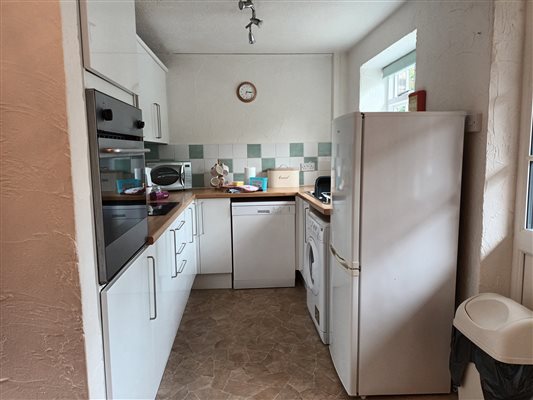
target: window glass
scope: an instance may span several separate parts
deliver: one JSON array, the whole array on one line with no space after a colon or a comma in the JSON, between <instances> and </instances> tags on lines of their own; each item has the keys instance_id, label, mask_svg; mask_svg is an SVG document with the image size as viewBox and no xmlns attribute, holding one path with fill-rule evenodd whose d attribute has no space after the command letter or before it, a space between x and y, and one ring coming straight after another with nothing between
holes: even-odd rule
<instances>
[{"instance_id":1,"label":"window glass","mask_svg":"<svg viewBox=\"0 0 533 400\"><path fill-rule=\"evenodd\" d=\"M385 78L387 82L387 111L400 112L408 112L408 95L415 90L416 64L412 64L392 74Z\"/></svg>"}]
</instances>

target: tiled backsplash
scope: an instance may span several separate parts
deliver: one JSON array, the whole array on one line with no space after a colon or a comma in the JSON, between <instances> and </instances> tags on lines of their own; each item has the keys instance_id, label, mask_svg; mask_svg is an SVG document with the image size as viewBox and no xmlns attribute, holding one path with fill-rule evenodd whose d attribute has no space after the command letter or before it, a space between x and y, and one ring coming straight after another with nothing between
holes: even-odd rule
<instances>
[{"instance_id":1,"label":"tiled backsplash","mask_svg":"<svg viewBox=\"0 0 533 400\"><path fill-rule=\"evenodd\" d=\"M314 171L300 171L300 185L313 185L318 176L330 175L331 151L331 142L326 142L314 143L247 144L193 144L163 145L146 143L146 147L152 151L146 155L147 162L162 161L191 161L193 177L193 187L201 187L208 186L211 178L210 170L219 158L225 164L229 166L230 172L227 177L227 181L244 181L244 167L255 167L258 175L266 176L266 170L278 167L288 167L300 169L302 163L314 162Z\"/></svg>"}]
</instances>

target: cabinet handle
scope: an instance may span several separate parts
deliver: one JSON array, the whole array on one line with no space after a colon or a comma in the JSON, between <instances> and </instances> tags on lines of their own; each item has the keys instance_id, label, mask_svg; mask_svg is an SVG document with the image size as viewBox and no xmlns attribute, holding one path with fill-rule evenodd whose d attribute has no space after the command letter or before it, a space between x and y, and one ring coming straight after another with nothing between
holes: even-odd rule
<instances>
[{"instance_id":1,"label":"cabinet handle","mask_svg":"<svg viewBox=\"0 0 533 400\"><path fill-rule=\"evenodd\" d=\"M156 292L156 262L154 257L152 256L148 256L147 258L152 260L152 268L153 288L153 299L154 311L154 315L152 318L152 310L150 310L150 320L155 320L157 317L157 302L156 297L157 299Z\"/></svg>"},{"instance_id":2,"label":"cabinet handle","mask_svg":"<svg viewBox=\"0 0 533 400\"><path fill-rule=\"evenodd\" d=\"M177 276L177 259L178 258L174 257L174 267L172 272L171 270L171 278L176 278ZM176 256L176 231L172 229L169 230L173 233L173 241L174 253ZM175 272L175 276L174 274Z\"/></svg>"},{"instance_id":3,"label":"cabinet handle","mask_svg":"<svg viewBox=\"0 0 533 400\"><path fill-rule=\"evenodd\" d=\"M160 139L162 138L161 118L160 105L157 103L153 103L153 104L155 107L155 114L157 131L155 137L155 138Z\"/></svg>"},{"instance_id":4,"label":"cabinet handle","mask_svg":"<svg viewBox=\"0 0 533 400\"><path fill-rule=\"evenodd\" d=\"M192 207L189 207L188 211L189 210L191 214L191 219L190 217L192 227L191 228L191 237L189 243L193 243L194 241L195 232L193 231L195 230L194 223L194 213Z\"/></svg>"},{"instance_id":5,"label":"cabinet handle","mask_svg":"<svg viewBox=\"0 0 533 400\"><path fill-rule=\"evenodd\" d=\"M181 265L180 266L180 270L179 268L178 274L182 273L184 268L185 268L185 266L187 262L187 260L183 260Z\"/></svg>"},{"instance_id":6,"label":"cabinet handle","mask_svg":"<svg viewBox=\"0 0 533 400\"><path fill-rule=\"evenodd\" d=\"M205 234L204 227L204 216L203 207L203 203L200 203L201 207L201 234L203 235Z\"/></svg>"},{"instance_id":7,"label":"cabinet handle","mask_svg":"<svg viewBox=\"0 0 533 400\"><path fill-rule=\"evenodd\" d=\"M186 221L184 220L182 220L176 229L176 230L180 230L182 228Z\"/></svg>"},{"instance_id":8,"label":"cabinet handle","mask_svg":"<svg viewBox=\"0 0 533 400\"><path fill-rule=\"evenodd\" d=\"M178 255L182 253L186 245L186 243L182 243L179 249L176 254L178 254Z\"/></svg>"},{"instance_id":9,"label":"cabinet handle","mask_svg":"<svg viewBox=\"0 0 533 400\"><path fill-rule=\"evenodd\" d=\"M304 216L304 243L307 244L307 225L306 223L307 219L307 215L309 211L309 208L306 207L305 209Z\"/></svg>"}]
</instances>

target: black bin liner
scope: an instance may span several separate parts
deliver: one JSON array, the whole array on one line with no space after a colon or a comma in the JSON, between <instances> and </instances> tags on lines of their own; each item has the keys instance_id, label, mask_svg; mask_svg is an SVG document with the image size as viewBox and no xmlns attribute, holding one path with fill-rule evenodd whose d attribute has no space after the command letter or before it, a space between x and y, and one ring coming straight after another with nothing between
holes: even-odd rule
<instances>
[{"instance_id":1,"label":"black bin liner","mask_svg":"<svg viewBox=\"0 0 533 400\"><path fill-rule=\"evenodd\" d=\"M452 379L452 383L455 388L460 386L464 373L469 362L473 362L478 370L483 394L485 400L533 400L533 365L520 365L504 363L496 360L482 350L458 330L454 327L453 331L450 360L450 370Z\"/></svg>"}]
</instances>

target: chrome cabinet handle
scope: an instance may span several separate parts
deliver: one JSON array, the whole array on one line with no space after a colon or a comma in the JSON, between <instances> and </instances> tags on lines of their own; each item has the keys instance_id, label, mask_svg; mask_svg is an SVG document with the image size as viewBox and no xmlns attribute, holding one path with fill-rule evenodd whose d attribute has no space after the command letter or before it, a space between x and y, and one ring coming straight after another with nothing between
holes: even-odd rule
<instances>
[{"instance_id":1,"label":"chrome cabinet handle","mask_svg":"<svg viewBox=\"0 0 533 400\"><path fill-rule=\"evenodd\" d=\"M171 278L176 278L178 274L177 273L177 259L178 258L174 257L174 266L173 270L174 272L171 271ZM172 229L169 230L173 233L173 241L174 253L176 256L176 231ZM175 276L174 274L175 271Z\"/></svg>"},{"instance_id":2,"label":"chrome cabinet handle","mask_svg":"<svg viewBox=\"0 0 533 400\"><path fill-rule=\"evenodd\" d=\"M100 152L106 154L136 154L141 154L148 153L152 150L146 148L140 149L135 149L115 148L104 148L100 149Z\"/></svg>"},{"instance_id":3,"label":"chrome cabinet handle","mask_svg":"<svg viewBox=\"0 0 533 400\"><path fill-rule=\"evenodd\" d=\"M155 320L157 317L157 305L156 284L156 262L154 257L152 256L148 256L147 259L151 259L152 261L152 268L153 288L153 297L154 311L154 315L152 318L152 310L150 310L150 320Z\"/></svg>"},{"instance_id":4,"label":"chrome cabinet handle","mask_svg":"<svg viewBox=\"0 0 533 400\"><path fill-rule=\"evenodd\" d=\"M182 228L186 221L184 220L182 220L176 229L176 230L180 230Z\"/></svg>"},{"instance_id":5,"label":"chrome cabinet handle","mask_svg":"<svg viewBox=\"0 0 533 400\"><path fill-rule=\"evenodd\" d=\"M203 235L205 234L204 227L204 216L203 207L203 203L200 203L201 207L201 234Z\"/></svg>"},{"instance_id":6,"label":"chrome cabinet handle","mask_svg":"<svg viewBox=\"0 0 533 400\"><path fill-rule=\"evenodd\" d=\"M309 210L309 208L307 207L305 208L304 217L304 243L307 244L307 226L306 221L307 223L307 217Z\"/></svg>"},{"instance_id":7,"label":"chrome cabinet handle","mask_svg":"<svg viewBox=\"0 0 533 400\"><path fill-rule=\"evenodd\" d=\"M185 268L185 266L187 262L187 260L183 260L181 265L180 266L180 270L179 268L178 274L182 273L184 268Z\"/></svg>"},{"instance_id":8,"label":"chrome cabinet handle","mask_svg":"<svg viewBox=\"0 0 533 400\"><path fill-rule=\"evenodd\" d=\"M186 243L182 243L179 249L176 253L176 254L180 255L183 251L186 245Z\"/></svg>"},{"instance_id":9,"label":"chrome cabinet handle","mask_svg":"<svg viewBox=\"0 0 533 400\"><path fill-rule=\"evenodd\" d=\"M189 207L188 210L190 211L191 215L191 233L191 237L189 243L193 243L194 241L194 235L195 237L194 228L194 213L192 207Z\"/></svg>"},{"instance_id":10,"label":"chrome cabinet handle","mask_svg":"<svg viewBox=\"0 0 533 400\"><path fill-rule=\"evenodd\" d=\"M158 130L158 134L157 138L162 138L162 133L161 116L161 109L159 104L157 103L156 102L157 110Z\"/></svg>"}]
</instances>

